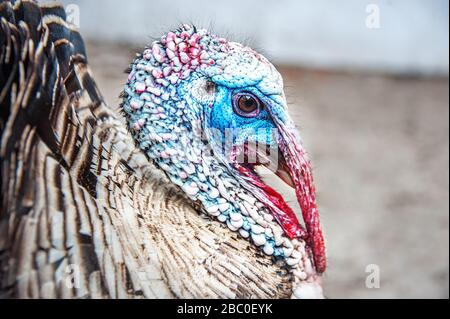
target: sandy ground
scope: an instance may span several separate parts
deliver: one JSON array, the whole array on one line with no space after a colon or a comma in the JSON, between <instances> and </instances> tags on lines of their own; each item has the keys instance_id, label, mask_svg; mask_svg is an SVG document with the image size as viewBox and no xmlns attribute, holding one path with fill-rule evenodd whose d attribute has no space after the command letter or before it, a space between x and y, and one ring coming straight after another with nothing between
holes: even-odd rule
<instances>
[{"instance_id":1,"label":"sandy ground","mask_svg":"<svg viewBox=\"0 0 450 319\"><path fill-rule=\"evenodd\" d=\"M449 298L449 96L448 79L424 79L387 77L379 75L357 75L279 67L285 79L291 113L299 127L314 165L319 204L328 248L329 268L324 278L325 293L332 298ZM133 57L135 52L124 46L90 43L88 51L94 75L109 104L114 107L120 103L118 97L126 77L123 72ZM366 288L367 265L378 265L380 272L380 288Z\"/></svg>"}]
</instances>

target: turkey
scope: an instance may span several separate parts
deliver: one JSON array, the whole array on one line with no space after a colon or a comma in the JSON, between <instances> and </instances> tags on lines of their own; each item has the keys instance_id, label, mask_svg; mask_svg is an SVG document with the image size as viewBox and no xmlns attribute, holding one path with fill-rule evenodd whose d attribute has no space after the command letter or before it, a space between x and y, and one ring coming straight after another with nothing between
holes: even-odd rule
<instances>
[{"instance_id":1,"label":"turkey","mask_svg":"<svg viewBox=\"0 0 450 319\"><path fill-rule=\"evenodd\" d=\"M120 114L107 106L91 75L82 38L76 29L66 21L64 7L55 3L45 4L23 1L0 1L0 131L1 135L0 250L0 298L322 298L321 278L326 269L325 251L309 161L294 124L288 113L281 76L268 60L248 47L216 36L205 30L188 24L164 35L139 54L130 65L121 98ZM262 169L270 170L295 189L305 226L280 194L266 182L261 173Z\"/></svg>"}]
</instances>

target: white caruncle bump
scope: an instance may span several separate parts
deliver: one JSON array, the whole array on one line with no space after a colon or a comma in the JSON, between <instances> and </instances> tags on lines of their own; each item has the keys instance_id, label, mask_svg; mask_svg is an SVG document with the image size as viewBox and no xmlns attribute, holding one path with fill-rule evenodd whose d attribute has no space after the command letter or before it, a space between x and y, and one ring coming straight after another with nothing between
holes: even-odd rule
<instances>
[{"instance_id":1,"label":"white caruncle bump","mask_svg":"<svg viewBox=\"0 0 450 319\"><path fill-rule=\"evenodd\" d=\"M176 55L174 51L169 49L168 47L166 50L166 52L167 56L170 60L174 58Z\"/></svg>"},{"instance_id":2,"label":"white caruncle bump","mask_svg":"<svg viewBox=\"0 0 450 319\"><path fill-rule=\"evenodd\" d=\"M169 41L166 45L167 49L173 52L177 51L176 50L176 43L173 41ZM168 54L167 51L166 49L166 53Z\"/></svg>"},{"instance_id":3,"label":"white caruncle bump","mask_svg":"<svg viewBox=\"0 0 450 319\"><path fill-rule=\"evenodd\" d=\"M202 51L201 56L200 54L200 59L204 62L208 61L210 59L210 55L205 51Z\"/></svg>"},{"instance_id":4,"label":"white caruncle bump","mask_svg":"<svg viewBox=\"0 0 450 319\"><path fill-rule=\"evenodd\" d=\"M155 59L158 63L163 63L165 60L165 56L164 52L162 48L159 44L155 42L152 47L152 53Z\"/></svg>"},{"instance_id":5,"label":"white caruncle bump","mask_svg":"<svg viewBox=\"0 0 450 319\"><path fill-rule=\"evenodd\" d=\"M154 115L155 114L159 114L159 113L154 106L153 102L152 104L146 104L146 109L147 107L146 111L150 114Z\"/></svg>"},{"instance_id":6,"label":"white caruncle bump","mask_svg":"<svg viewBox=\"0 0 450 319\"><path fill-rule=\"evenodd\" d=\"M221 223L222 221L222 223L227 221L227 216L226 216L222 214L218 216L217 218Z\"/></svg>"},{"instance_id":7,"label":"white caruncle bump","mask_svg":"<svg viewBox=\"0 0 450 319\"><path fill-rule=\"evenodd\" d=\"M239 230L240 227L236 227L230 220L227 220L227 226L231 231L235 231Z\"/></svg>"},{"instance_id":8,"label":"white caruncle bump","mask_svg":"<svg viewBox=\"0 0 450 319\"><path fill-rule=\"evenodd\" d=\"M174 73L168 77L167 80L173 85L177 84L179 80L179 78L176 73Z\"/></svg>"},{"instance_id":9,"label":"white caruncle bump","mask_svg":"<svg viewBox=\"0 0 450 319\"><path fill-rule=\"evenodd\" d=\"M272 215L266 213L262 214L264 215L264 219L268 222L271 223L269 222L273 222L274 218Z\"/></svg>"},{"instance_id":10,"label":"white caruncle bump","mask_svg":"<svg viewBox=\"0 0 450 319\"><path fill-rule=\"evenodd\" d=\"M162 100L167 101L170 99L170 94L166 92L164 92L163 94L162 92L161 98Z\"/></svg>"},{"instance_id":11,"label":"white caruncle bump","mask_svg":"<svg viewBox=\"0 0 450 319\"><path fill-rule=\"evenodd\" d=\"M160 157L164 159L169 159L170 157L170 156L166 150L165 150L160 153Z\"/></svg>"},{"instance_id":12,"label":"white caruncle bump","mask_svg":"<svg viewBox=\"0 0 450 319\"><path fill-rule=\"evenodd\" d=\"M291 255L292 258L295 258L300 260L302 258L302 254L297 250L294 249Z\"/></svg>"},{"instance_id":13,"label":"white caruncle bump","mask_svg":"<svg viewBox=\"0 0 450 319\"><path fill-rule=\"evenodd\" d=\"M188 175L192 175L196 172L195 167L195 166L191 164L193 163L190 163L182 165L182 167Z\"/></svg>"},{"instance_id":14,"label":"white caruncle bump","mask_svg":"<svg viewBox=\"0 0 450 319\"><path fill-rule=\"evenodd\" d=\"M255 224L251 226L252 233L256 234L257 235L265 233L265 229L262 227L256 224Z\"/></svg>"},{"instance_id":15,"label":"white caruncle bump","mask_svg":"<svg viewBox=\"0 0 450 319\"><path fill-rule=\"evenodd\" d=\"M175 37L175 39L174 40L176 45L179 45L183 40L183 39L179 37Z\"/></svg>"},{"instance_id":16,"label":"white caruncle bump","mask_svg":"<svg viewBox=\"0 0 450 319\"><path fill-rule=\"evenodd\" d=\"M171 172L172 170L171 166L168 165L164 163L160 163L159 165L161 169L167 172Z\"/></svg>"},{"instance_id":17,"label":"white caruncle bump","mask_svg":"<svg viewBox=\"0 0 450 319\"><path fill-rule=\"evenodd\" d=\"M162 55L155 55L155 60L160 63L162 63L166 60L165 56L161 54Z\"/></svg>"},{"instance_id":18,"label":"white caruncle bump","mask_svg":"<svg viewBox=\"0 0 450 319\"><path fill-rule=\"evenodd\" d=\"M258 212L255 207L251 205L247 202L244 201L243 204L245 207L251 218L252 217L255 221L259 219L260 216Z\"/></svg>"},{"instance_id":19,"label":"white caruncle bump","mask_svg":"<svg viewBox=\"0 0 450 319\"><path fill-rule=\"evenodd\" d=\"M205 182L207 181L206 176L202 173L198 173L198 177L201 182ZM219 194L218 192L217 190L217 194Z\"/></svg>"},{"instance_id":20,"label":"white caruncle bump","mask_svg":"<svg viewBox=\"0 0 450 319\"><path fill-rule=\"evenodd\" d=\"M182 69L182 68L181 64L177 64L179 65L174 65L173 68L173 72L175 73L179 73ZM176 74L174 75L178 77L178 75ZM179 60L178 57L177 59Z\"/></svg>"},{"instance_id":21,"label":"white caruncle bump","mask_svg":"<svg viewBox=\"0 0 450 319\"><path fill-rule=\"evenodd\" d=\"M258 216L258 218L256 218L257 225L258 224L263 227L266 228L269 226L268 222L264 220L265 219L261 216Z\"/></svg>"},{"instance_id":22,"label":"white caruncle bump","mask_svg":"<svg viewBox=\"0 0 450 319\"><path fill-rule=\"evenodd\" d=\"M220 194L218 190L216 189L218 188L210 187L210 192L209 190L208 195L211 199L215 199L218 198Z\"/></svg>"},{"instance_id":23,"label":"white caruncle bump","mask_svg":"<svg viewBox=\"0 0 450 319\"><path fill-rule=\"evenodd\" d=\"M245 206L240 203L238 203L239 208L241 212L244 216L249 216L249 212L247 210Z\"/></svg>"},{"instance_id":24,"label":"white caruncle bump","mask_svg":"<svg viewBox=\"0 0 450 319\"><path fill-rule=\"evenodd\" d=\"M161 97L162 91L158 88L149 86L148 88L147 86L147 92L148 92L155 95L159 97L160 95Z\"/></svg>"},{"instance_id":25,"label":"white caruncle bump","mask_svg":"<svg viewBox=\"0 0 450 319\"><path fill-rule=\"evenodd\" d=\"M274 254L274 250L273 246L268 243L267 242L264 246L263 251L266 255L270 256Z\"/></svg>"},{"instance_id":26,"label":"white caruncle bump","mask_svg":"<svg viewBox=\"0 0 450 319\"><path fill-rule=\"evenodd\" d=\"M210 213L209 215L213 217L217 217L221 215L221 213L218 209L218 211L214 213Z\"/></svg>"},{"instance_id":27,"label":"white caruncle bump","mask_svg":"<svg viewBox=\"0 0 450 319\"><path fill-rule=\"evenodd\" d=\"M171 84L170 83L167 79L163 78L159 78L155 81L159 84L165 87L167 87Z\"/></svg>"},{"instance_id":28,"label":"white caruncle bump","mask_svg":"<svg viewBox=\"0 0 450 319\"><path fill-rule=\"evenodd\" d=\"M298 265L300 261L300 259L296 258L287 258L286 262L287 264L288 265L292 267L297 266L298 266Z\"/></svg>"},{"instance_id":29,"label":"white caruncle bump","mask_svg":"<svg viewBox=\"0 0 450 319\"><path fill-rule=\"evenodd\" d=\"M217 205L213 205L206 207L206 210L208 214L212 214L211 215L216 213L219 212L219 206Z\"/></svg>"},{"instance_id":30,"label":"white caruncle bump","mask_svg":"<svg viewBox=\"0 0 450 319\"><path fill-rule=\"evenodd\" d=\"M147 92L140 94L139 98L143 101L150 102L152 101L152 95ZM154 106L152 105L154 104L149 104L145 103L146 107Z\"/></svg>"},{"instance_id":31,"label":"white caruncle bump","mask_svg":"<svg viewBox=\"0 0 450 319\"><path fill-rule=\"evenodd\" d=\"M203 168L203 172L205 175L206 176L211 176L211 172L204 158L203 157L202 164ZM216 185L214 178L210 178L210 181L215 187Z\"/></svg>"},{"instance_id":32,"label":"white caruncle bump","mask_svg":"<svg viewBox=\"0 0 450 319\"><path fill-rule=\"evenodd\" d=\"M140 63L136 65L136 70L140 71L145 70L145 65L146 64ZM140 73L138 77L139 79L143 79L142 75Z\"/></svg>"},{"instance_id":33,"label":"white caruncle bump","mask_svg":"<svg viewBox=\"0 0 450 319\"><path fill-rule=\"evenodd\" d=\"M233 225L236 229L240 229L243 225L244 223L243 219L239 219L241 220L232 220L230 221L231 225Z\"/></svg>"},{"instance_id":34,"label":"white caruncle bump","mask_svg":"<svg viewBox=\"0 0 450 319\"><path fill-rule=\"evenodd\" d=\"M135 85L135 90L138 94L142 93L146 91L146 84L143 82L136 82Z\"/></svg>"},{"instance_id":35,"label":"white caruncle bump","mask_svg":"<svg viewBox=\"0 0 450 319\"><path fill-rule=\"evenodd\" d=\"M259 219L259 216L257 212L251 210L250 213L250 217L253 222L251 223L254 224L259 224L255 221Z\"/></svg>"},{"instance_id":36,"label":"white caruncle bump","mask_svg":"<svg viewBox=\"0 0 450 319\"><path fill-rule=\"evenodd\" d=\"M171 73L173 69L171 66L167 66L163 68L163 73L164 77L168 77Z\"/></svg>"},{"instance_id":37,"label":"white caruncle bump","mask_svg":"<svg viewBox=\"0 0 450 319\"><path fill-rule=\"evenodd\" d=\"M242 215L239 213L234 212L230 213L230 219L233 221L241 221L242 219Z\"/></svg>"},{"instance_id":38,"label":"white caruncle bump","mask_svg":"<svg viewBox=\"0 0 450 319\"><path fill-rule=\"evenodd\" d=\"M300 258L304 259L307 258L308 254L308 253L305 248L304 246L299 246L295 248L301 255L302 257Z\"/></svg>"},{"instance_id":39,"label":"white caruncle bump","mask_svg":"<svg viewBox=\"0 0 450 319\"><path fill-rule=\"evenodd\" d=\"M164 141L168 141L173 139L173 134L171 133L164 133L160 134L161 137ZM171 156L178 154L178 151L174 149L171 149L171 151L170 155L173 155Z\"/></svg>"},{"instance_id":40,"label":"white caruncle bump","mask_svg":"<svg viewBox=\"0 0 450 319\"><path fill-rule=\"evenodd\" d=\"M277 246L281 246L283 243L284 242L283 233L282 229L277 225L272 225L272 230L274 237L275 243Z\"/></svg>"},{"instance_id":41,"label":"white caruncle bump","mask_svg":"<svg viewBox=\"0 0 450 319\"><path fill-rule=\"evenodd\" d=\"M291 248L294 249L294 245L293 245L291 240L289 238L285 237L283 241L283 246L287 248Z\"/></svg>"},{"instance_id":42,"label":"white caruncle bump","mask_svg":"<svg viewBox=\"0 0 450 319\"><path fill-rule=\"evenodd\" d=\"M144 71L148 73L149 74L151 74L154 68L151 64L146 64L144 67ZM153 79L152 77L147 77L145 81L147 83L151 83L152 85L154 84Z\"/></svg>"},{"instance_id":43,"label":"white caruncle bump","mask_svg":"<svg viewBox=\"0 0 450 319\"><path fill-rule=\"evenodd\" d=\"M303 250L304 248L304 242L300 242L297 238L293 238L295 239L291 239L293 240L291 241L294 247L301 246Z\"/></svg>"},{"instance_id":44,"label":"white caruncle bump","mask_svg":"<svg viewBox=\"0 0 450 319\"><path fill-rule=\"evenodd\" d=\"M187 44L186 42L182 42L178 47L178 50L181 56L181 53L185 53L185 52L187 49Z\"/></svg>"},{"instance_id":45,"label":"white caruncle bump","mask_svg":"<svg viewBox=\"0 0 450 319\"><path fill-rule=\"evenodd\" d=\"M230 208L230 204L228 203L223 203L219 205L219 209L221 212L225 212Z\"/></svg>"},{"instance_id":46,"label":"white caruncle bump","mask_svg":"<svg viewBox=\"0 0 450 319\"><path fill-rule=\"evenodd\" d=\"M163 73L161 69L162 68L157 67L152 70L152 75L155 79L159 79L163 78Z\"/></svg>"},{"instance_id":47,"label":"white caruncle bump","mask_svg":"<svg viewBox=\"0 0 450 319\"><path fill-rule=\"evenodd\" d=\"M256 199L242 192L241 192L237 194L239 198L240 198L251 205L254 206L256 202Z\"/></svg>"},{"instance_id":48,"label":"white caruncle bump","mask_svg":"<svg viewBox=\"0 0 450 319\"><path fill-rule=\"evenodd\" d=\"M241 228L239 231L240 235L244 238L249 238L250 236L249 232Z\"/></svg>"},{"instance_id":49,"label":"white caruncle bump","mask_svg":"<svg viewBox=\"0 0 450 319\"><path fill-rule=\"evenodd\" d=\"M283 253L285 257L290 257L293 251L293 248L283 248L282 251L283 249Z\"/></svg>"},{"instance_id":50,"label":"white caruncle bump","mask_svg":"<svg viewBox=\"0 0 450 319\"><path fill-rule=\"evenodd\" d=\"M173 61L174 67L174 71L175 69L177 73L178 72L181 71L182 67L182 65L181 60L177 57L179 56L176 56L171 59L172 63Z\"/></svg>"},{"instance_id":51,"label":"white caruncle bump","mask_svg":"<svg viewBox=\"0 0 450 319\"><path fill-rule=\"evenodd\" d=\"M162 102L162 100L158 97L156 95L152 95L152 100L155 104L160 105ZM160 114L160 118L163 119L162 115L164 114ZM164 118L166 118L165 116Z\"/></svg>"},{"instance_id":52,"label":"white caruncle bump","mask_svg":"<svg viewBox=\"0 0 450 319\"><path fill-rule=\"evenodd\" d=\"M225 178L221 181L223 181L225 187L229 189L231 189L237 186L235 185L233 185L232 180L228 178Z\"/></svg>"},{"instance_id":53,"label":"white caruncle bump","mask_svg":"<svg viewBox=\"0 0 450 319\"><path fill-rule=\"evenodd\" d=\"M183 187L183 189L187 195L192 196L190 197L197 195L199 191L199 189L196 183L192 182L187 182Z\"/></svg>"},{"instance_id":54,"label":"white caruncle bump","mask_svg":"<svg viewBox=\"0 0 450 319\"><path fill-rule=\"evenodd\" d=\"M143 102L140 100L136 99L132 99L130 103L130 105L132 109L137 110L141 109L143 105Z\"/></svg>"},{"instance_id":55,"label":"white caruncle bump","mask_svg":"<svg viewBox=\"0 0 450 319\"><path fill-rule=\"evenodd\" d=\"M258 234L252 233L251 236L252 239L256 246L262 246L266 244L266 238L264 234Z\"/></svg>"},{"instance_id":56,"label":"white caruncle bump","mask_svg":"<svg viewBox=\"0 0 450 319\"><path fill-rule=\"evenodd\" d=\"M222 197L223 197L228 200L230 200L230 195L228 191L225 187L222 182L219 178L216 179L217 185L217 187Z\"/></svg>"},{"instance_id":57,"label":"white caruncle bump","mask_svg":"<svg viewBox=\"0 0 450 319\"><path fill-rule=\"evenodd\" d=\"M145 119L140 119L133 124L133 129L136 131L140 131L143 127L145 124Z\"/></svg>"},{"instance_id":58,"label":"white caruncle bump","mask_svg":"<svg viewBox=\"0 0 450 319\"><path fill-rule=\"evenodd\" d=\"M159 143L161 143L163 140L160 136L155 133L151 133L150 135L149 133L149 139L153 140Z\"/></svg>"},{"instance_id":59,"label":"white caruncle bump","mask_svg":"<svg viewBox=\"0 0 450 319\"><path fill-rule=\"evenodd\" d=\"M188 69L188 70L183 71L181 75L182 80L183 79L186 79L190 76L191 72L192 71Z\"/></svg>"},{"instance_id":60,"label":"white caruncle bump","mask_svg":"<svg viewBox=\"0 0 450 319\"><path fill-rule=\"evenodd\" d=\"M155 86L155 84L152 77L151 78L150 76L146 78L144 83L145 83L147 87L151 87ZM153 70L154 69L151 69L147 68L150 74Z\"/></svg>"},{"instance_id":61,"label":"white caruncle bump","mask_svg":"<svg viewBox=\"0 0 450 319\"><path fill-rule=\"evenodd\" d=\"M180 55L180 59L183 64L189 63L190 59L190 58L185 52L181 52Z\"/></svg>"},{"instance_id":62,"label":"white caruncle bump","mask_svg":"<svg viewBox=\"0 0 450 319\"><path fill-rule=\"evenodd\" d=\"M143 58L147 60L150 60L153 54L152 55L152 50L148 49L146 49L143 53Z\"/></svg>"},{"instance_id":63,"label":"white caruncle bump","mask_svg":"<svg viewBox=\"0 0 450 319\"><path fill-rule=\"evenodd\" d=\"M186 172L182 171L180 172L179 173L179 177L184 180L188 178L188 174Z\"/></svg>"},{"instance_id":64,"label":"white caruncle bump","mask_svg":"<svg viewBox=\"0 0 450 319\"><path fill-rule=\"evenodd\" d=\"M195 58L199 56L200 52L201 51L197 48L193 47L191 49L190 47L190 52L191 56ZM197 61L198 61L198 59L194 60Z\"/></svg>"}]
</instances>

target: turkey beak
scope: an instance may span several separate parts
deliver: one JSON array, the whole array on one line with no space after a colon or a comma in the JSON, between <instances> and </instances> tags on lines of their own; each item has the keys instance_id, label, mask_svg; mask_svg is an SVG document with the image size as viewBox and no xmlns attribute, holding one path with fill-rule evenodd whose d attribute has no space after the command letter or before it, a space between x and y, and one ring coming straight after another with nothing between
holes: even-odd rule
<instances>
[{"instance_id":1,"label":"turkey beak","mask_svg":"<svg viewBox=\"0 0 450 319\"><path fill-rule=\"evenodd\" d=\"M319 215L316 201L316 197L312 174L311 166L294 125L286 125L283 123L278 123L278 139L279 151L278 168L275 173L278 176L289 185L295 189L297 199L301 208L307 234L306 242L307 241L312 250L317 271L320 273L324 272L326 268L326 262L324 241L320 224Z\"/></svg>"},{"instance_id":2,"label":"turkey beak","mask_svg":"<svg viewBox=\"0 0 450 319\"><path fill-rule=\"evenodd\" d=\"M289 186L295 189L295 184L290 173L290 170L288 165L287 164L283 154L282 153L280 149L278 157L278 164L276 169L274 173Z\"/></svg>"}]
</instances>

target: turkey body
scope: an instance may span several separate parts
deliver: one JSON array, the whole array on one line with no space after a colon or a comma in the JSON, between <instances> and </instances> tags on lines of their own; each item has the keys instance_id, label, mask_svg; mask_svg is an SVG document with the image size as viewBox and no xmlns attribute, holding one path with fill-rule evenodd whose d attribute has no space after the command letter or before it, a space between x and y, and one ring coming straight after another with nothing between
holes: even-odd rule
<instances>
[{"instance_id":1,"label":"turkey body","mask_svg":"<svg viewBox=\"0 0 450 319\"><path fill-rule=\"evenodd\" d=\"M65 22L64 8L54 4L45 6L29 1L0 1L0 128L1 132L0 255L0 297L5 298L286 298L292 295L294 277L282 262L278 263L220 223L205 216L151 164L134 142L120 117L105 104L90 73L82 40L78 32Z\"/></svg>"}]
</instances>

